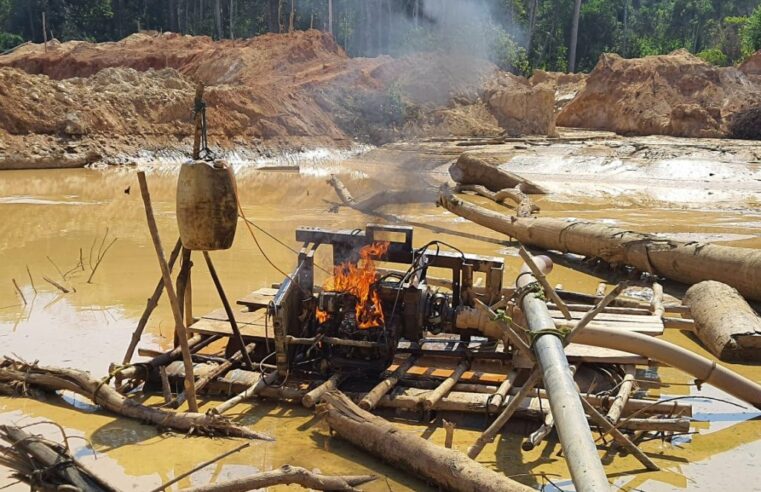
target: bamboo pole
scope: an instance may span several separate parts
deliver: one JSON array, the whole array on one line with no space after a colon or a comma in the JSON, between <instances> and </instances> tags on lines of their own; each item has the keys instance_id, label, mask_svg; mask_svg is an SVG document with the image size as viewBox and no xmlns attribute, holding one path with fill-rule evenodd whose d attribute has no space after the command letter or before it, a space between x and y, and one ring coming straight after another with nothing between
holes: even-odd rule
<instances>
[{"instance_id":1,"label":"bamboo pole","mask_svg":"<svg viewBox=\"0 0 761 492\"><path fill-rule=\"evenodd\" d=\"M761 250L747 248L695 243L686 243L652 236L606 225L580 221L570 222L559 219L539 217L527 218L515 218L474 205L454 196L448 188L443 188L438 203L449 211L483 226L510 236L527 246L573 253L590 257L597 257L616 265L630 265L640 270L688 284L693 284L706 280L714 280L725 283L735 288L747 299L761 300Z\"/></svg>"},{"instance_id":2,"label":"bamboo pole","mask_svg":"<svg viewBox=\"0 0 761 492\"><path fill-rule=\"evenodd\" d=\"M146 217L159 264L168 298L169 298L175 323L175 334L178 338L182 353L183 362L185 369L185 382L184 387L187 397L189 410L196 413L198 409L195 392L193 366L181 309L172 284L171 275L164 254L154 216L145 173L141 171L137 174L146 213Z\"/></svg>"},{"instance_id":3,"label":"bamboo pole","mask_svg":"<svg viewBox=\"0 0 761 492\"><path fill-rule=\"evenodd\" d=\"M377 404L380 399L396 386L399 381L404 375L414 364L417 359L415 355L411 355L401 364L397 368L390 376L379 383L370 391L365 395L359 403L360 407L365 410L372 410Z\"/></svg>"},{"instance_id":4,"label":"bamboo pole","mask_svg":"<svg viewBox=\"0 0 761 492\"><path fill-rule=\"evenodd\" d=\"M138 322L137 326L132 335L130 343L123 359L123 364L130 363L145 327L153 311L157 306L164 289L163 274L157 284L153 292L152 296L148 299L146 307ZM181 250L181 240L178 238L175 246L170 255L168 268L171 271Z\"/></svg>"},{"instance_id":5,"label":"bamboo pole","mask_svg":"<svg viewBox=\"0 0 761 492\"><path fill-rule=\"evenodd\" d=\"M424 410L429 411L434 407L437 402L451 390L470 366L470 362L467 360L463 360L458 365L450 376L445 379L437 388L429 393L422 399L421 403Z\"/></svg>"},{"instance_id":6,"label":"bamboo pole","mask_svg":"<svg viewBox=\"0 0 761 492\"><path fill-rule=\"evenodd\" d=\"M614 425L618 422L625 407L636 385L635 379L636 367L631 365L624 366L625 375L621 383L617 394L607 413L606 418Z\"/></svg>"}]
</instances>

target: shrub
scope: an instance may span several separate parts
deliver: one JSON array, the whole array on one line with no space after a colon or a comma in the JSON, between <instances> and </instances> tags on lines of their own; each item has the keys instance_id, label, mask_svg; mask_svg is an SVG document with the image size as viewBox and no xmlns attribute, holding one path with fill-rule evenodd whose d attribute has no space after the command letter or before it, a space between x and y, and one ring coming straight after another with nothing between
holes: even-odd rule
<instances>
[{"instance_id":1,"label":"shrub","mask_svg":"<svg viewBox=\"0 0 761 492\"><path fill-rule=\"evenodd\" d=\"M729 61L727 55L721 50L717 48L705 50L697 54L697 56L708 63L719 66L725 66L729 65Z\"/></svg>"}]
</instances>

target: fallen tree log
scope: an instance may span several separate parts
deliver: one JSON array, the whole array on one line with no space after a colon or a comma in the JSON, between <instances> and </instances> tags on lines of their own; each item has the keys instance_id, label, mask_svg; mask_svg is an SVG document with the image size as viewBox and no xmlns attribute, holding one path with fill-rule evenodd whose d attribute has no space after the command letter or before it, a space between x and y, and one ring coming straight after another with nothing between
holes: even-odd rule
<instances>
[{"instance_id":1,"label":"fallen tree log","mask_svg":"<svg viewBox=\"0 0 761 492\"><path fill-rule=\"evenodd\" d=\"M274 440L267 435L252 431L246 427L235 425L225 418L217 415L189 412L178 413L163 409L146 406L124 396L108 385L107 381L95 379L86 372L74 369L37 366L6 358L0 365L0 382L14 383L23 386L29 385L52 391L66 390L82 395L108 411L143 422L148 422L161 427L188 433L248 438L253 439Z\"/></svg>"},{"instance_id":2,"label":"fallen tree log","mask_svg":"<svg viewBox=\"0 0 761 492\"><path fill-rule=\"evenodd\" d=\"M285 465L276 470L258 473L253 475L216 484L209 484L182 490L185 492L242 492L280 485L297 484L307 489L335 491L357 491L357 486L367 483L376 479L374 475L342 476L330 476L312 472L304 468Z\"/></svg>"},{"instance_id":3,"label":"fallen tree log","mask_svg":"<svg viewBox=\"0 0 761 492\"><path fill-rule=\"evenodd\" d=\"M472 192L489 199L496 203L503 204L506 199L510 199L516 203L516 216L521 217L529 217L540 211L540 207L533 203L530 197L523 192L519 183L515 188L509 189L504 189L497 192L493 192L489 190L484 186L480 185L458 185L455 192Z\"/></svg>"},{"instance_id":4,"label":"fallen tree log","mask_svg":"<svg viewBox=\"0 0 761 492\"><path fill-rule=\"evenodd\" d=\"M395 465L402 467L431 482L447 490L482 492L496 491L507 492L528 492L534 489L513 480L502 474L486 468L458 451L438 446L410 432L403 432L384 419L361 409L342 393L335 391L323 395L324 406L322 410L331 429L341 437L381 459Z\"/></svg>"},{"instance_id":5,"label":"fallen tree log","mask_svg":"<svg viewBox=\"0 0 761 492\"><path fill-rule=\"evenodd\" d=\"M722 283L713 281L704 281L692 286L687 292L683 303L689 307L694 321L694 332L703 344L717 357L724 362L761 361L761 319L746 301L739 294L736 289Z\"/></svg>"},{"instance_id":6,"label":"fallen tree log","mask_svg":"<svg viewBox=\"0 0 761 492\"><path fill-rule=\"evenodd\" d=\"M693 284L706 280L716 280L734 287L746 298L761 300L761 250L699 243L685 243L596 223L576 221L572 222L553 218L519 218L507 216L464 201L454 195L449 188L444 187L440 194L438 204L453 213L485 227L510 236L527 246L600 258L614 265L629 265L641 271L669 278L687 284Z\"/></svg>"},{"instance_id":7,"label":"fallen tree log","mask_svg":"<svg viewBox=\"0 0 761 492\"><path fill-rule=\"evenodd\" d=\"M520 185L522 191L529 194L548 194L546 189L522 177L504 170L482 159L464 152L449 169L449 173L453 180L461 185L481 185L494 192L512 188Z\"/></svg>"}]
</instances>

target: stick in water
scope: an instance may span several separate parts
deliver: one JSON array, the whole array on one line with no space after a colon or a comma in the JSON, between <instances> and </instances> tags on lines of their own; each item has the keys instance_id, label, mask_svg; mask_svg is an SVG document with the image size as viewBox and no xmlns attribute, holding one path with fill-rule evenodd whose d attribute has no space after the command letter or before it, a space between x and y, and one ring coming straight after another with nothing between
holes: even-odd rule
<instances>
[{"instance_id":1,"label":"stick in water","mask_svg":"<svg viewBox=\"0 0 761 492\"><path fill-rule=\"evenodd\" d=\"M193 365L186 332L183 320L183 315L173 286L170 272L165 257L153 211L145 173L141 170L138 174L138 179L144 204L147 221L161 271L165 287L170 303L175 323L175 330L182 352L185 374L185 391L187 395L188 406L191 412L198 412L198 407L196 399Z\"/></svg>"}]
</instances>

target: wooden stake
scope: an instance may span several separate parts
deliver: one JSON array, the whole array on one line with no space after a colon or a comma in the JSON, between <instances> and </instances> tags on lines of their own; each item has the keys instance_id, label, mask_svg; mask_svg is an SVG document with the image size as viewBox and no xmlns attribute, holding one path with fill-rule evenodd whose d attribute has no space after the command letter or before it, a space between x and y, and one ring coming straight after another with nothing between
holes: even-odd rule
<instances>
[{"instance_id":1,"label":"wooden stake","mask_svg":"<svg viewBox=\"0 0 761 492\"><path fill-rule=\"evenodd\" d=\"M163 251L153 211L145 173L141 170L138 174L138 179L144 204L148 225L161 271L164 284L170 303L175 323L175 332L180 344L185 371L185 393L187 394L188 406L191 412L198 412L196 397L193 368L186 330L183 321L182 312L173 286L170 272Z\"/></svg>"},{"instance_id":2,"label":"wooden stake","mask_svg":"<svg viewBox=\"0 0 761 492\"><path fill-rule=\"evenodd\" d=\"M141 317L133 334L128 348L123 359L123 365L130 363L145 327L153 311L156 307L163 292L164 286L163 275L158 282L151 297L148 299L146 307ZM178 256L181 248L181 242L179 237L175 246L170 255L168 268L171 271Z\"/></svg>"},{"instance_id":3,"label":"wooden stake","mask_svg":"<svg viewBox=\"0 0 761 492\"><path fill-rule=\"evenodd\" d=\"M456 427L454 423L443 419L443 426L445 430L446 434L445 439L445 448L451 449L453 445L453 436L455 427Z\"/></svg>"},{"instance_id":4,"label":"wooden stake","mask_svg":"<svg viewBox=\"0 0 761 492\"><path fill-rule=\"evenodd\" d=\"M595 306L595 308L587 312L574 326L565 338L565 343L566 345L570 343L575 335L584 328L614 300L624 289L628 284L628 282L621 282Z\"/></svg>"},{"instance_id":5,"label":"wooden stake","mask_svg":"<svg viewBox=\"0 0 761 492\"><path fill-rule=\"evenodd\" d=\"M654 316L662 317L665 311L664 302L664 297L663 288L661 284L656 282L652 284L653 296L651 303L651 308Z\"/></svg>"},{"instance_id":6,"label":"wooden stake","mask_svg":"<svg viewBox=\"0 0 761 492\"><path fill-rule=\"evenodd\" d=\"M601 414L582 396L581 401L586 411L594 422L602 428L606 432L608 432L612 435L616 442L632 453L632 455L640 461L648 470L656 471L660 468L651 460L632 442L612 424Z\"/></svg>"},{"instance_id":7,"label":"wooden stake","mask_svg":"<svg viewBox=\"0 0 761 492\"><path fill-rule=\"evenodd\" d=\"M203 105L204 83L197 83L194 104L194 141L193 145L192 158L196 160L200 159L201 136L202 132L203 112Z\"/></svg>"},{"instance_id":8,"label":"wooden stake","mask_svg":"<svg viewBox=\"0 0 761 492\"><path fill-rule=\"evenodd\" d=\"M511 418L522 402L534 388L541 378L541 372L537 365L532 371L528 379L521 388L521 389L508 403L502 412L469 449L467 454L471 459L475 459L483 449L487 443L492 442L494 438L501 430L507 421Z\"/></svg>"},{"instance_id":9,"label":"wooden stake","mask_svg":"<svg viewBox=\"0 0 761 492\"><path fill-rule=\"evenodd\" d=\"M159 369L160 376L162 387L162 391L165 402L165 404L169 404L173 400L170 383L167 375L166 366L160 366Z\"/></svg>"},{"instance_id":10,"label":"wooden stake","mask_svg":"<svg viewBox=\"0 0 761 492\"><path fill-rule=\"evenodd\" d=\"M571 321L572 317L569 310L564 301L560 298L555 290L547 280L545 276L537 266L532 257L522 245L519 249L519 254L531 271L536 280L541 284L545 291L553 301L566 319Z\"/></svg>"},{"instance_id":11,"label":"wooden stake","mask_svg":"<svg viewBox=\"0 0 761 492\"><path fill-rule=\"evenodd\" d=\"M624 365L625 376L619 388L618 394L610 407L606 417L614 426L619 420L626 405L636 385L635 380L636 367L633 365Z\"/></svg>"},{"instance_id":12,"label":"wooden stake","mask_svg":"<svg viewBox=\"0 0 761 492\"><path fill-rule=\"evenodd\" d=\"M231 326L232 331L239 346L242 357L242 359L250 370L254 370L253 365L248 353L245 349L245 344L243 338L236 321L230 304L225 294L220 280L218 276L209 254L208 251L203 251L203 255L205 259L214 284L219 295Z\"/></svg>"},{"instance_id":13,"label":"wooden stake","mask_svg":"<svg viewBox=\"0 0 761 492\"><path fill-rule=\"evenodd\" d=\"M359 406L363 409L368 411L373 409L384 395L394 388L399 381L404 375L414 364L417 359L416 356L411 355L401 364L397 368L390 376L379 383L369 392L365 395L359 403Z\"/></svg>"}]
</instances>

